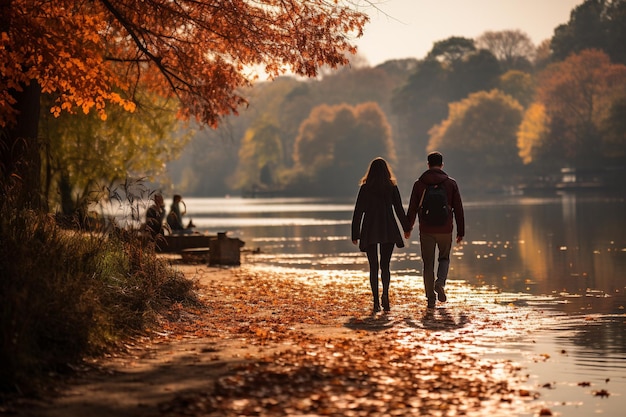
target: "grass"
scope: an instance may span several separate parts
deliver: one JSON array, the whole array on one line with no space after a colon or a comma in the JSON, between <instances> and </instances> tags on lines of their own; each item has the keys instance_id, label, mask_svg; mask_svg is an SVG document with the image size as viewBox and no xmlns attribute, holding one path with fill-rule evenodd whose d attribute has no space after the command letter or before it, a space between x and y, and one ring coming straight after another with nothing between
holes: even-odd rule
<instances>
[{"instance_id":1,"label":"grass","mask_svg":"<svg viewBox=\"0 0 626 417\"><path fill-rule=\"evenodd\" d=\"M121 233L98 233L64 229L58 226L53 216L32 211L16 209L5 202L0 202L0 285L0 392L29 392L50 373L62 373L87 356L103 353L125 338L153 326L159 314L175 303L195 302L194 283L172 269L166 261L157 257L151 244Z\"/></svg>"}]
</instances>

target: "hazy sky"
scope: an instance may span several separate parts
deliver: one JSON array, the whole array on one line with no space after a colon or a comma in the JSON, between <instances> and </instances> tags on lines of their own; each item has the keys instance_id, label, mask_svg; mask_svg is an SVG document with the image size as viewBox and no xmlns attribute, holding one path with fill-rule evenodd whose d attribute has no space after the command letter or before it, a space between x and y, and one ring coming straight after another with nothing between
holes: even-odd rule
<instances>
[{"instance_id":1,"label":"hazy sky","mask_svg":"<svg viewBox=\"0 0 626 417\"><path fill-rule=\"evenodd\" d=\"M370 16L370 22L365 28L365 35L354 43L359 47L359 54L365 57L371 66L375 66L389 59L415 58L422 59L431 49L434 42L453 36L475 38L488 30L494 31L519 29L527 34L536 45L551 37L556 26L569 22L570 11L585 0L371 0L383 13L370 8L366 11Z\"/></svg>"}]
</instances>

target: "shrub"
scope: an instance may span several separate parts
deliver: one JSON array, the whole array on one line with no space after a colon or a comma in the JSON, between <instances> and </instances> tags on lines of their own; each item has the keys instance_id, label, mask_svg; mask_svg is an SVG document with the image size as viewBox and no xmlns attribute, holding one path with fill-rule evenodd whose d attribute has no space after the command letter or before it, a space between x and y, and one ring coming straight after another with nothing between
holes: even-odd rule
<instances>
[{"instance_id":1,"label":"shrub","mask_svg":"<svg viewBox=\"0 0 626 417\"><path fill-rule=\"evenodd\" d=\"M61 372L87 355L103 351L122 338L143 330L152 325L159 313L174 303L195 302L193 283L171 268L165 260L158 258L150 246L126 233L89 233L79 230L67 230L59 227L51 215L15 209L5 202L0 203L0 287L0 390L28 389L38 377L50 371Z\"/></svg>"}]
</instances>

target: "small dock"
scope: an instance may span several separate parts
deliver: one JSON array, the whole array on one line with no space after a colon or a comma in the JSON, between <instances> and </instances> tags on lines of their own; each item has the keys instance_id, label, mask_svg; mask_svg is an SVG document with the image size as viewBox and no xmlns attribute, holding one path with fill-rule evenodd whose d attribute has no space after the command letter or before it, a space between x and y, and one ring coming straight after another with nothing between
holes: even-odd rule
<instances>
[{"instance_id":1,"label":"small dock","mask_svg":"<svg viewBox=\"0 0 626 417\"><path fill-rule=\"evenodd\" d=\"M208 260L209 265L240 265L240 252L245 243L238 238L232 238L227 236L226 232L221 232L216 235L207 235L198 233L165 235L157 244L157 250L159 253L180 254L184 260L199 259L204 260Z\"/></svg>"}]
</instances>

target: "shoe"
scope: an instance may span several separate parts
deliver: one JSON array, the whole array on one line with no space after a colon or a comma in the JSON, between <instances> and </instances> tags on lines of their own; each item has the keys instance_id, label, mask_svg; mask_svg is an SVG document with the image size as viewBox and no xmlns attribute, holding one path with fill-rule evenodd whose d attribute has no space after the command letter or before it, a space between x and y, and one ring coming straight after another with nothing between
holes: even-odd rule
<instances>
[{"instance_id":1,"label":"shoe","mask_svg":"<svg viewBox=\"0 0 626 417\"><path fill-rule=\"evenodd\" d=\"M373 308L373 313L381 312L380 311L381 309L379 305L375 304Z\"/></svg>"},{"instance_id":2,"label":"shoe","mask_svg":"<svg viewBox=\"0 0 626 417\"><path fill-rule=\"evenodd\" d=\"M436 304L436 302L433 298L433 300L428 300L427 308L432 309L430 308L435 308Z\"/></svg>"},{"instance_id":3,"label":"shoe","mask_svg":"<svg viewBox=\"0 0 626 417\"><path fill-rule=\"evenodd\" d=\"M388 296L383 296L382 299L382 305L383 309L385 312L389 312L390 310L390 305Z\"/></svg>"},{"instance_id":4,"label":"shoe","mask_svg":"<svg viewBox=\"0 0 626 417\"><path fill-rule=\"evenodd\" d=\"M447 301L447 297L445 293L444 287L443 287L440 285L435 285L435 287L434 289L437 294L437 299L441 302L445 302Z\"/></svg>"}]
</instances>

